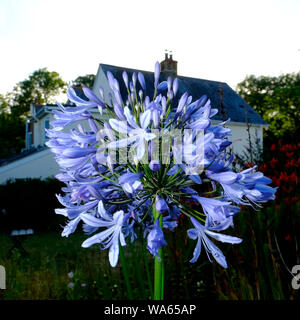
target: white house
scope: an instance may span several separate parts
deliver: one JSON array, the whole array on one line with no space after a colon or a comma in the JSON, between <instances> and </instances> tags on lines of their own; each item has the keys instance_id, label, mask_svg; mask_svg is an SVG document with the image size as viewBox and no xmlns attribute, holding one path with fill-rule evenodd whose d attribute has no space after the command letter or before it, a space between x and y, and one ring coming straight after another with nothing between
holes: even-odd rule
<instances>
[{"instance_id":1,"label":"white house","mask_svg":"<svg viewBox=\"0 0 300 320\"><path fill-rule=\"evenodd\" d=\"M179 91L177 96L181 96L187 90L194 100L198 99L205 94L210 98L212 107L219 110L218 114L213 117L213 123L217 123L226 119L230 118L230 122L227 126L231 129L233 135L229 138L233 141L231 148L235 154L241 154L248 145L248 139L249 135L247 129L249 127L251 136L258 138L262 147L263 137L263 129L267 124L236 92L225 83L214 81L185 77L177 75L177 62L166 54L165 60L161 62L161 80L166 80L169 75L179 79ZM10 179L23 178L45 178L54 176L59 172L59 168L55 161L54 156L45 145L47 138L45 134L45 128L49 128L49 123L53 119L52 110L59 108L55 105L49 105L39 106L31 105L31 117L27 119L26 128L26 145L22 153L10 159L0 165L0 185ZM93 90L99 96L99 85L104 89L106 102L110 100L109 95L110 91L106 74L109 70L120 83L122 83L122 73L125 69L129 76L140 71L138 70L104 64L100 64L98 70L94 83ZM147 95L153 96L153 72L142 71L145 77L147 90ZM121 95L125 98L127 94L121 85ZM77 94L83 95L82 89L75 88Z\"/></svg>"}]
</instances>

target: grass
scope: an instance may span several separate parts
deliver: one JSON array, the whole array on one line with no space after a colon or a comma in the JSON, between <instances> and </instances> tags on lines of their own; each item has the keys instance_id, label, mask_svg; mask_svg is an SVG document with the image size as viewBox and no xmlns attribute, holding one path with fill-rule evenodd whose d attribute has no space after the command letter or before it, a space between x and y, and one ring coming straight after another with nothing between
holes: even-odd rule
<instances>
[{"instance_id":1,"label":"grass","mask_svg":"<svg viewBox=\"0 0 300 320\"><path fill-rule=\"evenodd\" d=\"M24 240L23 245L29 256L22 256L19 251L15 249L11 257L7 258L7 253L13 244L11 238L5 234L0 234L0 264L6 268L6 290L1 290L1 299L12 300L62 300L85 299L124 300L128 299L126 284L124 283L122 269L119 262L116 268L111 268L108 262L107 251L101 251L96 245L88 249L81 248L81 244L86 237L83 233L77 232L68 238L62 238L58 232L37 233ZM166 270L168 278L166 285L166 297L177 299L191 297L191 291L193 297L205 297L207 290L203 290L204 282L195 280L197 274L207 262L202 265L190 265L184 260L184 256L190 255L193 248L194 243L190 243L190 248L186 252L187 246L178 245L179 239L176 234L170 233L170 250L166 251L166 257L167 261ZM153 276L153 259L137 241L136 244L129 244L123 248L128 267L133 298L147 300L152 298L153 294L152 280ZM73 271L72 279L67 275ZM184 249L187 254L182 254Z\"/></svg>"},{"instance_id":2,"label":"grass","mask_svg":"<svg viewBox=\"0 0 300 320\"><path fill-rule=\"evenodd\" d=\"M111 269L108 265L106 254L95 248L88 250L81 248L81 244L85 237L83 234L77 233L69 238L62 238L59 233L43 233L33 235L24 241L23 246L29 255L23 258L19 251L15 250L10 259L5 256L12 244L11 239L7 236L2 234L0 240L2 250L1 251L0 263L6 268L6 288L4 298L9 300L24 299L90 299L94 297L100 299L116 299L121 297L120 291L120 268ZM75 273L71 280L67 275L71 272ZM68 287L68 283L75 283L73 288Z\"/></svg>"},{"instance_id":3,"label":"grass","mask_svg":"<svg viewBox=\"0 0 300 320\"><path fill-rule=\"evenodd\" d=\"M245 239L240 245L232 246L227 244L217 243L227 259L229 269L224 269L215 263L211 264L203 251L196 264L189 264L196 243L185 236L188 225L180 225L176 231L165 233L168 246L164 248L165 262L165 299L187 299L256 300L269 300L298 299L300 294L290 286L292 278L285 268L279 254L281 254L290 268L299 261L299 251L295 245L299 239L299 204L294 209L283 206L277 212L274 207L269 207L260 212L249 210L241 212L235 220L235 228L232 234ZM29 256L23 257L17 249L9 259L6 255L13 244L8 234L0 233L0 264L6 268L6 290L0 290L0 299L13 300L76 300L80 299L97 300L128 300L128 284L124 283L122 268L119 262L116 268L111 268L108 262L108 251L101 251L97 245L87 249L82 248L81 244L87 237L78 230L68 238L62 238L59 232L36 233L28 238L22 243ZM124 254L128 271L132 297L136 299L150 300L153 295L152 281L153 277L153 258L144 248L146 244L141 242L139 235L139 240L124 247ZM280 253L274 242L274 234L278 239ZM288 232L292 239L290 242L284 239ZM67 276L70 272L74 273L72 279Z\"/></svg>"}]
</instances>

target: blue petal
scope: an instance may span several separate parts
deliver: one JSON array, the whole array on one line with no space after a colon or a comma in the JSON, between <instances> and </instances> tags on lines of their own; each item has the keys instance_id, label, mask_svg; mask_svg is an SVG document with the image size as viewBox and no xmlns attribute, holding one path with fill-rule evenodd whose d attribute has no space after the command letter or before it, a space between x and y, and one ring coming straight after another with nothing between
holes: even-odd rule
<instances>
[{"instance_id":1,"label":"blue petal","mask_svg":"<svg viewBox=\"0 0 300 320\"><path fill-rule=\"evenodd\" d=\"M141 86L143 90L146 90L146 85L144 76L140 71L138 74L138 79Z\"/></svg>"},{"instance_id":2,"label":"blue petal","mask_svg":"<svg viewBox=\"0 0 300 320\"><path fill-rule=\"evenodd\" d=\"M204 231L205 233L218 241L225 243L237 244L242 242L242 239L235 237L227 235L220 234L215 232L213 232L207 229L204 229Z\"/></svg>"},{"instance_id":3,"label":"blue petal","mask_svg":"<svg viewBox=\"0 0 300 320\"><path fill-rule=\"evenodd\" d=\"M94 216L90 214L82 214L81 217L84 222L85 223L90 226L93 227L108 227L113 225L113 221L112 220L108 221L97 218Z\"/></svg>"},{"instance_id":4,"label":"blue petal","mask_svg":"<svg viewBox=\"0 0 300 320\"><path fill-rule=\"evenodd\" d=\"M160 73L160 63L157 61L155 64L154 79L154 86L156 89L158 84Z\"/></svg>"},{"instance_id":5,"label":"blue petal","mask_svg":"<svg viewBox=\"0 0 300 320\"><path fill-rule=\"evenodd\" d=\"M173 82L173 90L174 98L176 96L178 89L178 78L175 78Z\"/></svg>"},{"instance_id":6,"label":"blue petal","mask_svg":"<svg viewBox=\"0 0 300 320\"><path fill-rule=\"evenodd\" d=\"M195 263L198 259L201 253L201 244L202 240L201 237L198 237L198 240L195 248L193 253L193 257L190 261L191 263Z\"/></svg>"},{"instance_id":7,"label":"blue petal","mask_svg":"<svg viewBox=\"0 0 300 320\"><path fill-rule=\"evenodd\" d=\"M147 128L151 120L151 112L150 110L146 110L145 112L140 115L140 123L142 128L145 129Z\"/></svg>"},{"instance_id":8,"label":"blue petal","mask_svg":"<svg viewBox=\"0 0 300 320\"><path fill-rule=\"evenodd\" d=\"M116 266L118 262L119 252L119 246L118 239L116 239L111 246L109 250L109 261L112 267L114 267Z\"/></svg>"},{"instance_id":9,"label":"blue petal","mask_svg":"<svg viewBox=\"0 0 300 320\"><path fill-rule=\"evenodd\" d=\"M175 165L170 169L168 170L167 175L173 175L177 173L179 169L180 169L178 165L177 164Z\"/></svg>"},{"instance_id":10,"label":"blue petal","mask_svg":"<svg viewBox=\"0 0 300 320\"><path fill-rule=\"evenodd\" d=\"M188 94L186 91L181 97L179 101L178 106L176 112L176 113L180 113L183 109L185 105L188 98Z\"/></svg>"},{"instance_id":11,"label":"blue petal","mask_svg":"<svg viewBox=\"0 0 300 320\"><path fill-rule=\"evenodd\" d=\"M128 89L129 81L128 80L128 76L126 72L127 71L123 71L122 76L127 89Z\"/></svg>"},{"instance_id":12,"label":"blue petal","mask_svg":"<svg viewBox=\"0 0 300 320\"><path fill-rule=\"evenodd\" d=\"M233 184L235 181L236 183L237 177L238 177L236 173L228 171L229 172L213 173L211 171L207 171L207 176L211 179L215 180L221 183L228 184Z\"/></svg>"},{"instance_id":13,"label":"blue petal","mask_svg":"<svg viewBox=\"0 0 300 320\"><path fill-rule=\"evenodd\" d=\"M156 196L155 208L157 212L161 213L165 213L164 212L169 210L168 206L164 198L159 198L161 197Z\"/></svg>"},{"instance_id":14,"label":"blue petal","mask_svg":"<svg viewBox=\"0 0 300 320\"><path fill-rule=\"evenodd\" d=\"M159 84L157 88L158 91L163 91L167 89L168 85L167 86L167 81L164 81L160 83Z\"/></svg>"}]
</instances>

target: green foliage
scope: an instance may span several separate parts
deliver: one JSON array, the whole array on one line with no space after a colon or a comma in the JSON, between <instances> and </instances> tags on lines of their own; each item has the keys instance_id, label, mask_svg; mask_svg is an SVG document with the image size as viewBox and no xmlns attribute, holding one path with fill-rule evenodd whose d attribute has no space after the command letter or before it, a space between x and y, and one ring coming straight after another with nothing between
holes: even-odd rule
<instances>
[{"instance_id":1,"label":"green foliage","mask_svg":"<svg viewBox=\"0 0 300 320\"><path fill-rule=\"evenodd\" d=\"M270 77L264 76L256 77L253 75L247 76L246 79L237 85L237 91L270 125L268 132L268 135L274 136L276 138L283 138L293 140L294 135L300 134L300 72L296 73L284 74L277 77Z\"/></svg>"},{"instance_id":2,"label":"green foliage","mask_svg":"<svg viewBox=\"0 0 300 320\"><path fill-rule=\"evenodd\" d=\"M14 115L9 112L10 109L7 97L0 94L0 143L1 147L0 152L0 159L3 159L20 152L21 149L24 148L25 126L25 121L21 118Z\"/></svg>"},{"instance_id":3,"label":"green foliage","mask_svg":"<svg viewBox=\"0 0 300 320\"><path fill-rule=\"evenodd\" d=\"M1 144L0 153L0 158L4 159L20 152L22 148L24 148L25 144L24 139L25 141L25 121L24 119L8 113L2 112L4 113L0 113L0 146Z\"/></svg>"},{"instance_id":4,"label":"green foliage","mask_svg":"<svg viewBox=\"0 0 300 320\"><path fill-rule=\"evenodd\" d=\"M5 266L7 283L1 299L12 300L36 299L43 300L56 299L79 300L124 300L128 299L122 268L120 263L113 269L109 264L107 251L102 251L96 245L88 249L82 248L81 244L87 237L79 231L67 238L62 238L59 232L47 232L45 233L36 233L24 240L22 244L29 255L23 258L18 250L14 250L12 256L8 258L7 253L13 244L11 239L6 234L0 234L0 265ZM167 299L200 298L208 299L213 297L209 291L211 288L206 285L211 281L211 267L207 261L203 264L190 264L186 261L185 244L178 239L179 249L174 251L166 250L166 256L169 262L165 267L168 274L166 286L166 295ZM137 300L150 300L152 295L153 258L145 248L145 243L135 242L124 247L124 252L129 272L133 298ZM184 262L179 265L172 262L175 255L178 262ZM74 273L72 277L67 276L70 272Z\"/></svg>"},{"instance_id":5,"label":"green foliage","mask_svg":"<svg viewBox=\"0 0 300 320\"><path fill-rule=\"evenodd\" d=\"M7 100L7 98L1 94L0 95L0 114L5 113L7 113L9 110L9 106Z\"/></svg>"},{"instance_id":6,"label":"green foliage","mask_svg":"<svg viewBox=\"0 0 300 320\"><path fill-rule=\"evenodd\" d=\"M292 276L289 271L294 265L299 264L299 250L297 245L300 239L296 231L300 226L300 219L298 215L299 209L299 203L289 207L282 203L281 206L269 206L257 212L247 208L240 213L236 222L237 232L243 240L239 247L225 248L224 252L229 263L229 267L226 271L218 266L215 267L216 290L219 297L228 300L234 299L261 300L281 300L298 299L299 295L298 291L293 289L291 284ZM291 238L287 237L288 234Z\"/></svg>"},{"instance_id":7,"label":"green foliage","mask_svg":"<svg viewBox=\"0 0 300 320\"><path fill-rule=\"evenodd\" d=\"M75 86L79 86L86 87L92 89L95 79L95 75L93 74L88 74L84 76L80 76L75 79L72 83Z\"/></svg>"},{"instance_id":8,"label":"green foliage","mask_svg":"<svg viewBox=\"0 0 300 320\"><path fill-rule=\"evenodd\" d=\"M30 74L28 78L18 83L17 84L9 95L11 108L12 113L14 113L19 116L24 115L22 116L28 115L30 108L30 104L43 104L56 102L52 99L59 94L66 91L67 84L62 80L57 72L53 71L48 71L47 68L42 68L37 70Z\"/></svg>"},{"instance_id":9,"label":"green foliage","mask_svg":"<svg viewBox=\"0 0 300 320\"><path fill-rule=\"evenodd\" d=\"M7 215L0 215L0 230L4 230L9 231L13 229L18 229L32 228L36 230L56 230L59 228L59 224L64 223L63 217L55 214L54 209L60 206L56 198L55 194L58 194L63 184L57 180L48 178L47 180L31 179L16 179L16 181L9 181L4 185L0 185L0 213L5 209ZM15 200L17 196L18 201Z\"/></svg>"}]
</instances>

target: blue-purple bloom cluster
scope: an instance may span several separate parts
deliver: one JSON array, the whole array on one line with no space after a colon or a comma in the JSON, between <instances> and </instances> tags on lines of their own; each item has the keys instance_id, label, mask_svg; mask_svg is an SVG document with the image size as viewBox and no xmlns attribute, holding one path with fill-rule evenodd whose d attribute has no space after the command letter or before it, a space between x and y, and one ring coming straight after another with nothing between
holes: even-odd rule
<instances>
[{"instance_id":1,"label":"blue-purple bloom cluster","mask_svg":"<svg viewBox=\"0 0 300 320\"><path fill-rule=\"evenodd\" d=\"M82 247L88 247L97 243L104 249L109 249L109 261L113 267L117 265L120 246L125 246L127 241L135 242L139 229L144 230L143 234L147 239L147 248L153 256L158 256L159 249L167 244L163 233L167 229L173 231L178 227L178 219L182 214L190 220L192 226L187 232L189 238L197 241L191 262L196 262L201 252L202 243L210 262L212 257L223 267L227 267L226 259L220 250L210 238L223 242L234 244L241 243L241 239L219 233L233 226L234 216L239 212L241 205L256 206L273 199L276 189L267 185L272 182L254 167L237 173L232 168L234 156L227 153L226 149L231 143L228 139L231 130L225 127L226 122L213 126L210 119L217 113L217 109L213 109L206 95L195 101L186 91L182 96L177 97L179 81L170 77L159 84L160 65L157 61L155 65L154 80L154 95L152 99L146 95L146 82L142 73L133 73L131 80L127 73L123 71L123 78L128 94L125 102L121 96L119 83L110 72L106 73L111 92L110 101L105 101L103 89L100 87L97 95L88 88L82 88L87 100L78 97L71 86L68 91L68 99L76 105L68 108L58 104L60 111L54 111L55 120L51 122L51 129L46 131L49 138L47 144L55 155L62 172L55 177L67 185L62 189L65 195L56 195L63 208L56 209L56 213L66 216L69 220L61 235L67 237L76 230L78 224L82 223L85 233L92 236L83 242ZM182 133L181 144L175 143L175 137L170 136L170 148L158 153L157 157L151 157L155 140L161 148L162 137L174 129ZM195 133L200 131L203 137L199 144ZM124 155L128 155L131 160L124 162ZM115 151L115 159L111 154Z\"/></svg>"}]
</instances>

